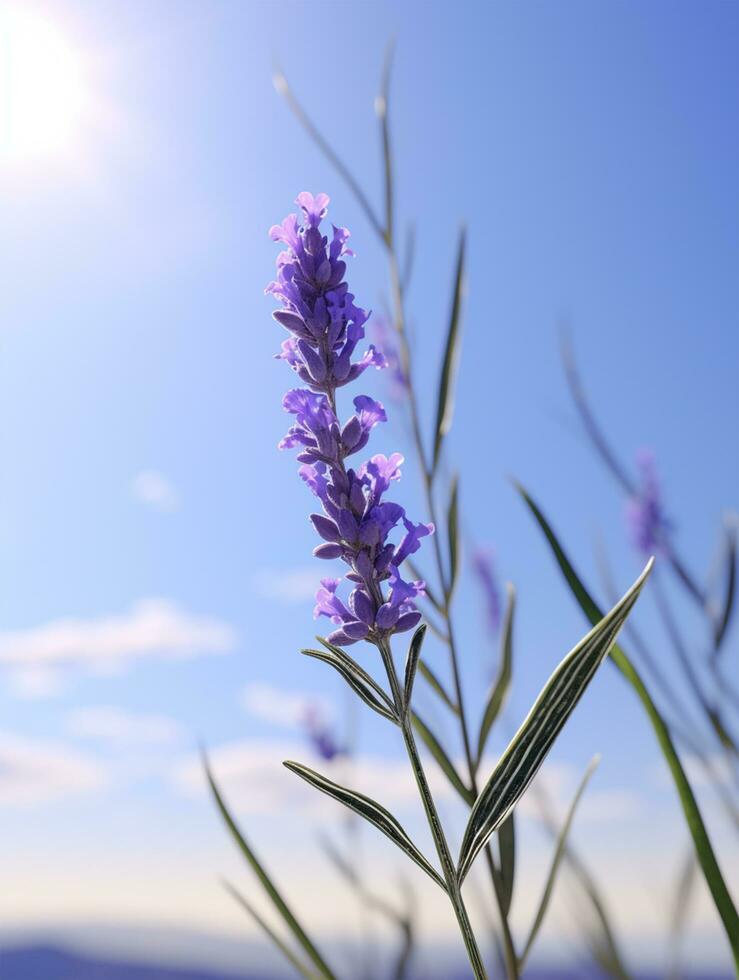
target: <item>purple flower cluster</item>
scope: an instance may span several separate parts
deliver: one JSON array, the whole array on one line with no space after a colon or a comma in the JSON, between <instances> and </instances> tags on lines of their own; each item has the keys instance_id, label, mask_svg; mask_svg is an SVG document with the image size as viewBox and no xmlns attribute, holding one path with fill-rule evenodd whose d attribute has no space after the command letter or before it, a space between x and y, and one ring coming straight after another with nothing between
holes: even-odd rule
<instances>
[{"instance_id":1,"label":"purple flower cluster","mask_svg":"<svg viewBox=\"0 0 739 980\"><path fill-rule=\"evenodd\" d=\"M299 474L320 501L322 511L309 517L323 541L314 551L316 558L340 559L350 568L345 577L354 585L346 603L337 594L341 579L324 578L316 597L315 617L326 615L337 628L327 639L336 645L347 645L363 639L374 640L415 627L421 617L413 601L423 593L424 582L405 582L398 571L404 560L420 547L421 539L433 531L433 525L411 523L401 506L383 498L391 483L399 478L402 455L375 455L355 468L347 467L346 459L366 447L372 429L387 418L382 404L363 394L354 399L354 412L342 425L336 411L336 390L357 379L368 366L386 367L385 358L371 345L361 357L352 361L358 344L364 337L368 315L356 305L345 281L348 230L333 226L331 240L319 230L329 202L328 195L302 192L296 201L303 213L303 225L294 213L270 230L270 238L287 246L277 259L277 279L266 288L283 303L273 316L290 333L277 357L286 361L306 387L288 391L282 406L295 418L279 448L298 448ZM404 533L398 545L388 541L393 531L402 526Z\"/></svg>"},{"instance_id":2,"label":"purple flower cluster","mask_svg":"<svg viewBox=\"0 0 739 980\"><path fill-rule=\"evenodd\" d=\"M666 537L671 528L670 521L665 517L660 482L657 474L654 455L651 450L641 449L637 455L637 465L640 476L638 493L630 498L627 505L626 515L632 539L637 549L647 556L664 550Z\"/></svg>"}]
</instances>

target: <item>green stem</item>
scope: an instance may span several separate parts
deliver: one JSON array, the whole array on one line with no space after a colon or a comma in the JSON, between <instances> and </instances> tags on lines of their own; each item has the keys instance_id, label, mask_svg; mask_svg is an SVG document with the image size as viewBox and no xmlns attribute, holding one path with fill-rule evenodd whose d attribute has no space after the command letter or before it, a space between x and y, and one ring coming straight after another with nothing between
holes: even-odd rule
<instances>
[{"instance_id":1,"label":"green stem","mask_svg":"<svg viewBox=\"0 0 739 980\"><path fill-rule=\"evenodd\" d=\"M411 713L404 704L403 695L389 646L385 640L379 646L395 702L401 717L401 731L424 809L440 862L449 897L454 910L472 969L476 980L487 980L487 975L480 951L475 938L463 898L456 870L418 751L413 732Z\"/></svg>"}]
</instances>

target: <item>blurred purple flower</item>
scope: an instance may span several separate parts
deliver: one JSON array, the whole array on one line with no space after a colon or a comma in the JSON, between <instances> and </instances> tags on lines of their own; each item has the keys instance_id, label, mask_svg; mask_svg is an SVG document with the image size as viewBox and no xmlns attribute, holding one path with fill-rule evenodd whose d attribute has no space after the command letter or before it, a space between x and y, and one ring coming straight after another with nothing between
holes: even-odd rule
<instances>
[{"instance_id":1,"label":"blurred purple flower","mask_svg":"<svg viewBox=\"0 0 739 980\"><path fill-rule=\"evenodd\" d=\"M408 390L407 379L402 366L396 333L390 321L383 315L374 315L372 322L373 333L384 355L387 367L386 377L390 396L394 402L400 402L407 396Z\"/></svg>"},{"instance_id":2,"label":"blurred purple flower","mask_svg":"<svg viewBox=\"0 0 739 980\"><path fill-rule=\"evenodd\" d=\"M331 761L336 758L347 754L346 749L339 744L332 730L316 705L312 704L306 708L303 720L303 727L310 743L317 754L326 761Z\"/></svg>"},{"instance_id":3,"label":"blurred purple flower","mask_svg":"<svg viewBox=\"0 0 739 980\"><path fill-rule=\"evenodd\" d=\"M479 548L473 553L472 564L483 592L487 622L492 632L497 632L500 626L501 618L501 601L500 590L493 561L493 556L491 550Z\"/></svg>"},{"instance_id":4,"label":"blurred purple flower","mask_svg":"<svg viewBox=\"0 0 739 980\"><path fill-rule=\"evenodd\" d=\"M664 551L667 536L672 527L664 512L660 481L657 474L654 453L648 449L641 449L637 454L636 461L639 472L639 488L637 493L628 500L626 508L627 523L635 547L644 554L652 554Z\"/></svg>"},{"instance_id":5,"label":"blurred purple flower","mask_svg":"<svg viewBox=\"0 0 739 980\"><path fill-rule=\"evenodd\" d=\"M421 620L413 600L424 594L424 582L405 583L398 570L404 559L418 549L422 538L433 532L433 525L409 522L401 505L382 499L392 482L400 478L401 454L375 455L355 469L346 467L347 458L365 447L375 426L388 418L382 405L364 394L354 398L354 413L342 425L336 414L336 390L359 377L368 366L386 367L386 358L372 346L357 360L353 360L368 315L356 305L345 281L348 230L334 227L331 241L319 231L330 199L323 193L315 197L304 191L297 200L306 222L300 226L297 215L291 215L269 232L271 237L287 246L277 259L277 279L266 288L283 303L273 316L290 334L277 357L284 360L307 386L287 392L282 407L295 418L279 445L281 449L297 448L301 477L321 503L321 512L309 516L322 541L313 551L317 558L342 560L350 568L345 577L354 586L345 603L337 594L341 579L324 578L316 597L315 616L326 616L337 628L328 639L339 646L411 629ZM391 533L402 524L406 532L398 546L388 540Z\"/></svg>"}]
</instances>

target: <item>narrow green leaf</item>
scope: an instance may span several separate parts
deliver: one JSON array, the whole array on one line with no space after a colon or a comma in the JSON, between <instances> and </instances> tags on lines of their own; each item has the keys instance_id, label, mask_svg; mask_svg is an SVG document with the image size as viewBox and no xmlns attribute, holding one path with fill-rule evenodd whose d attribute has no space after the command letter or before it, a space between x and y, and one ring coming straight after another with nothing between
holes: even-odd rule
<instances>
[{"instance_id":1,"label":"narrow green leaf","mask_svg":"<svg viewBox=\"0 0 739 980\"><path fill-rule=\"evenodd\" d=\"M337 980L320 953L296 918L244 837L230 813L213 777L206 755L203 752L203 766L214 799L222 817L234 840L259 880L266 894L300 945L317 968L322 980Z\"/></svg>"},{"instance_id":2,"label":"narrow green leaf","mask_svg":"<svg viewBox=\"0 0 739 980\"><path fill-rule=\"evenodd\" d=\"M421 659L418 665L418 670L435 692L453 713L459 716L459 708L425 660Z\"/></svg>"},{"instance_id":3,"label":"narrow green leaf","mask_svg":"<svg viewBox=\"0 0 739 980\"><path fill-rule=\"evenodd\" d=\"M721 872L696 800L675 748L668 728L640 675L624 651L617 644L613 649L611 659L635 691L649 718L675 784L703 874L727 934L736 967L739 971L739 917ZM593 623L600 618L600 610L586 589L541 511L520 485L519 491L547 539L562 573L586 616Z\"/></svg>"},{"instance_id":4,"label":"narrow green leaf","mask_svg":"<svg viewBox=\"0 0 739 980\"><path fill-rule=\"evenodd\" d=\"M498 839L500 859L500 882L501 886L500 893L503 911L506 916L509 914L512 902L515 877L516 840L515 821L515 811L511 811L501 825L498 831Z\"/></svg>"},{"instance_id":5,"label":"narrow green leaf","mask_svg":"<svg viewBox=\"0 0 739 980\"><path fill-rule=\"evenodd\" d=\"M449 579L447 593L447 602L452 597L457 578L459 567L458 524L458 501L459 479L456 473L451 482L450 498L447 513L447 527L449 558Z\"/></svg>"},{"instance_id":6,"label":"narrow green leaf","mask_svg":"<svg viewBox=\"0 0 739 980\"><path fill-rule=\"evenodd\" d=\"M510 685L512 673L512 639L516 594L512 583L507 583L507 602L501 637L501 655L499 669L495 680L492 686L481 724L478 740L477 761L478 767L482 758L489 733L506 700Z\"/></svg>"},{"instance_id":7,"label":"narrow green leaf","mask_svg":"<svg viewBox=\"0 0 739 980\"><path fill-rule=\"evenodd\" d=\"M718 655L732 617L736 593L737 577L737 531L735 526L727 525L726 530L726 557L724 594L722 607L717 618L714 636L714 656Z\"/></svg>"},{"instance_id":8,"label":"narrow green leaf","mask_svg":"<svg viewBox=\"0 0 739 980\"><path fill-rule=\"evenodd\" d=\"M452 785L470 807L474 801L474 793L465 785L448 756L435 736L419 716L413 711L412 718L414 727L421 738Z\"/></svg>"},{"instance_id":9,"label":"narrow green leaf","mask_svg":"<svg viewBox=\"0 0 739 980\"><path fill-rule=\"evenodd\" d=\"M366 704L379 714L397 724L398 718L392 704L379 686L358 664L345 654L340 655L331 650L322 651L311 649L302 649L301 654L323 661L333 667Z\"/></svg>"},{"instance_id":10,"label":"narrow green leaf","mask_svg":"<svg viewBox=\"0 0 739 980\"><path fill-rule=\"evenodd\" d=\"M454 408L454 387L459 357L459 345L462 301L465 287L465 258L466 232L462 228L459 239L452 302L437 399L437 408L433 455L432 474L436 471L440 456L443 439L451 427Z\"/></svg>"},{"instance_id":11,"label":"narrow green leaf","mask_svg":"<svg viewBox=\"0 0 739 980\"><path fill-rule=\"evenodd\" d=\"M413 636L410 644L405 667L404 688L404 706L407 711L410 707L414 681L419 660L422 646L426 631L426 624L421 624L415 632Z\"/></svg>"},{"instance_id":12,"label":"narrow green leaf","mask_svg":"<svg viewBox=\"0 0 739 980\"><path fill-rule=\"evenodd\" d=\"M257 911L253 905L229 882L225 880L222 883L225 889L256 923L267 936L275 947L281 952L296 971L307 980L315 980L319 975L305 965L276 933Z\"/></svg>"},{"instance_id":13,"label":"narrow green leaf","mask_svg":"<svg viewBox=\"0 0 739 980\"><path fill-rule=\"evenodd\" d=\"M595 756L588 765L578 787L558 836L552 861L537 912L519 961L520 970L522 973L526 962L547 912L556 881L559 868L566 851L567 842L576 809L588 783L599 763L601 757Z\"/></svg>"},{"instance_id":14,"label":"narrow green leaf","mask_svg":"<svg viewBox=\"0 0 739 980\"><path fill-rule=\"evenodd\" d=\"M395 817L377 802L362 794L339 785L324 776L297 762L284 761L285 767L325 794L340 802L375 826L401 849L446 892L446 886L442 878L413 843Z\"/></svg>"},{"instance_id":15,"label":"narrow green leaf","mask_svg":"<svg viewBox=\"0 0 739 980\"><path fill-rule=\"evenodd\" d=\"M390 79L394 50L394 43L392 39L387 45L383 69L380 93L375 100L375 107L380 123L383 152L385 192L385 227L384 232L387 245L392 248L394 241L394 173L389 121L389 99Z\"/></svg>"},{"instance_id":16,"label":"narrow green leaf","mask_svg":"<svg viewBox=\"0 0 739 980\"><path fill-rule=\"evenodd\" d=\"M651 558L643 572L625 595L613 608L564 659L554 671L520 728L504 752L472 809L460 852L459 867L460 881L464 879L475 858L492 834L526 790L600 665L607 655L637 598L654 564Z\"/></svg>"}]
</instances>

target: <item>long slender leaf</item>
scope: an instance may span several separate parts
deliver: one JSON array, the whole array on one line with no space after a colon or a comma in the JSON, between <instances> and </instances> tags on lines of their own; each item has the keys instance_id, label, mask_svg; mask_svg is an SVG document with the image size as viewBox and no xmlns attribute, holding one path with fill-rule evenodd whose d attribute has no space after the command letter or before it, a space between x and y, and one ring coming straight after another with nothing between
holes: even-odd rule
<instances>
[{"instance_id":1,"label":"long slender leaf","mask_svg":"<svg viewBox=\"0 0 739 980\"><path fill-rule=\"evenodd\" d=\"M285 767L325 794L340 802L372 824L397 845L446 892L446 886L442 878L418 849L393 815L377 802L362 794L341 786L302 764L288 760L283 763Z\"/></svg>"},{"instance_id":2,"label":"long slender leaf","mask_svg":"<svg viewBox=\"0 0 739 980\"><path fill-rule=\"evenodd\" d=\"M739 916L723 877L692 789L675 748L668 728L640 675L624 651L617 644L613 649L611 658L618 669L634 689L649 718L675 784L703 874L727 934L736 967L739 971ZM583 584L541 511L524 489L519 485L518 489L547 539L562 573L586 616L593 623L600 617L600 610Z\"/></svg>"},{"instance_id":3,"label":"long slender leaf","mask_svg":"<svg viewBox=\"0 0 739 980\"><path fill-rule=\"evenodd\" d=\"M459 357L459 346L462 302L465 284L465 260L466 232L462 228L459 238L451 309L444 356L439 384L433 454L432 473L436 471L440 456L443 439L451 427L454 408L454 387Z\"/></svg>"},{"instance_id":4,"label":"long slender leaf","mask_svg":"<svg viewBox=\"0 0 739 980\"><path fill-rule=\"evenodd\" d=\"M394 240L394 172L389 121L389 99L390 79L394 50L394 43L392 39L387 45L382 75L381 90L375 101L376 112L380 121L384 169L385 195L385 239L388 246L392 247Z\"/></svg>"},{"instance_id":5,"label":"long slender leaf","mask_svg":"<svg viewBox=\"0 0 739 980\"><path fill-rule=\"evenodd\" d=\"M515 589L512 584L507 583L507 604L504 619L501 640L501 657L499 669L495 680L492 686L481 724L478 740L477 759L477 766L481 761L489 733L505 702L509 690L512 673L512 637L516 596Z\"/></svg>"},{"instance_id":6,"label":"long slender leaf","mask_svg":"<svg viewBox=\"0 0 739 980\"><path fill-rule=\"evenodd\" d=\"M458 500L459 488L459 479L456 473L452 480L449 504L447 512L447 528L449 559L449 578L447 590L447 602L450 599L455 587L459 568Z\"/></svg>"},{"instance_id":7,"label":"long slender leaf","mask_svg":"<svg viewBox=\"0 0 739 980\"><path fill-rule=\"evenodd\" d=\"M205 753L203 753L203 766L214 799L224 821L238 847L256 875L268 897L300 945L317 968L322 980L336 980L335 975L332 971L291 910L244 837L230 813L214 779Z\"/></svg>"},{"instance_id":8,"label":"long slender leaf","mask_svg":"<svg viewBox=\"0 0 739 980\"><path fill-rule=\"evenodd\" d=\"M418 665L418 670L439 697L453 713L459 715L459 709L452 697L446 690L441 682L429 666L425 660L421 659Z\"/></svg>"},{"instance_id":9,"label":"long slender leaf","mask_svg":"<svg viewBox=\"0 0 739 980\"><path fill-rule=\"evenodd\" d=\"M511 811L500 826L498 833L498 839L500 859L500 875L502 907L505 915L509 914L512 902L515 877L516 844L515 811Z\"/></svg>"},{"instance_id":10,"label":"long slender leaf","mask_svg":"<svg viewBox=\"0 0 739 980\"><path fill-rule=\"evenodd\" d=\"M529 714L504 752L472 809L460 852L458 877L463 880L474 860L493 832L524 793L598 668L609 652L628 614L636 601L654 563L652 559L631 588L616 605L565 658L555 670L537 699Z\"/></svg>"},{"instance_id":11,"label":"long slender leaf","mask_svg":"<svg viewBox=\"0 0 739 980\"><path fill-rule=\"evenodd\" d=\"M223 885L225 889L253 920L267 936L275 947L279 950L298 973L307 980L316 980L317 974L303 963L272 928L240 891L228 881L224 880Z\"/></svg>"},{"instance_id":12,"label":"long slender leaf","mask_svg":"<svg viewBox=\"0 0 739 980\"><path fill-rule=\"evenodd\" d=\"M374 682L370 684L371 678L362 668L346 655L340 656L330 650L322 651L311 649L304 649L300 652L305 655L322 661L333 667L368 706L387 719L397 723L398 718L391 704L379 687Z\"/></svg>"},{"instance_id":13,"label":"long slender leaf","mask_svg":"<svg viewBox=\"0 0 739 980\"><path fill-rule=\"evenodd\" d=\"M732 617L735 602L737 579L737 528L731 524L726 526L726 564L724 594L722 607L717 618L714 636L714 657L718 655Z\"/></svg>"},{"instance_id":14,"label":"long slender leaf","mask_svg":"<svg viewBox=\"0 0 739 980\"><path fill-rule=\"evenodd\" d=\"M404 708L408 711L411 701L414 681L424 639L426 631L426 625L422 623L415 632L410 643L405 669L404 686Z\"/></svg>"},{"instance_id":15,"label":"long slender leaf","mask_svg":"<svg viewBox=\"0 0 739 980\"><path fill-rule=\"evenodd\" d=\"M448 756L433 733L419 716L413 711L412 718L414 727L421 738L452 785L467 804L471 806L474 801L474 793L465 785Z\"/></svg>"},{"instance_id":16,"label":"long slender leaf","mask_svg":"<svg viewBox=\"0 0 739 980\"><path fill-rule=\"evenodd\" d=\"M546 914L556 881L560 865L566 853L567 841L576 809L588 783L599 763L601 757L595 756L588 765L575 794L564 822L558 836L552 862L535 918L519 960L519 967L522 972Z\"/></svg>"}]
</instances>

